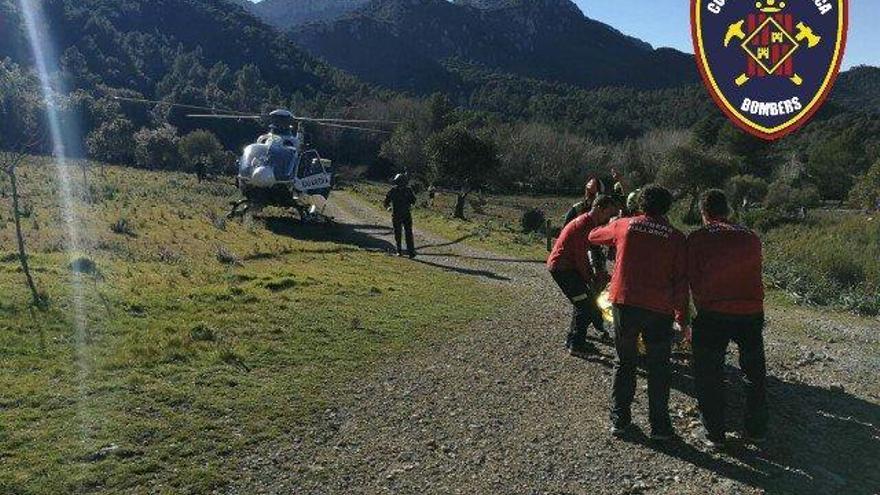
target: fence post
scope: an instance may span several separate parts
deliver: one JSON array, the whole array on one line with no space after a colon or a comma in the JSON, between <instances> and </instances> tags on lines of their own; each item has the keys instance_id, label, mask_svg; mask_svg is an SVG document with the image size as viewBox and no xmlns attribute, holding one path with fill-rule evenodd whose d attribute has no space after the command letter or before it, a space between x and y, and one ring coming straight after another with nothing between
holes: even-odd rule
<instances>
[{"instance_id":1,"label":"fence post","mask_svg":"<svg viewBox=\"0 0 880 495\"><path fill-rule=\"evenodd\" d=\"M546 248L548 252L552 251L552 223L549 219L545 221L546 244Z\"/></svg>"}]
</instances>

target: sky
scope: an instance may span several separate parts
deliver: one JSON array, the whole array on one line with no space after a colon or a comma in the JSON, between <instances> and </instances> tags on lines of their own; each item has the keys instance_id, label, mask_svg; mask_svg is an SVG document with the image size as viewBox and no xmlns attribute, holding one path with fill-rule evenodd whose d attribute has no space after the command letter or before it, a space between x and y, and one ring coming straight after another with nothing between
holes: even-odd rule
<instances>
[{"instance_id":1,"label":"sky","mask_svg":"<svg viewBox=\"0 0 880 495\"><path fill-rule=\"evenodd\" d=\"M639 0L631 1L574 0L588 17L601 21L614 27L624 33L646 41L657 47L666 46L675 48L688 53L693 53L690 31L690 0ZM847 47L843 64L845 70L857 65L867 65L880 66L880 21L880 0L850 0L850 23Z\"/></svg>"}]
</instances>

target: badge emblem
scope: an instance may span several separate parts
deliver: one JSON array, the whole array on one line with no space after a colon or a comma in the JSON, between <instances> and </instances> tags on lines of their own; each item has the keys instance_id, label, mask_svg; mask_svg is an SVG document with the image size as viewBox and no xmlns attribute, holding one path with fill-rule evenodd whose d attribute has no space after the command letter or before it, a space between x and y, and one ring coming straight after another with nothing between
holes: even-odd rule
<instances>
[{"instance_id":1,"label":"badge emblem","mask_svg":"<svg viewBox=\"0 0 880 495\"><path fill-rule=\"evenodd\" d=\"M692 30L697 63L705 84L716 103L736 125L755 136L768 140L778 139L796 130L807 122L824 103L838 74L845 49L848 24L848 0L692 0Z\"/></svg>"}]
</instances>

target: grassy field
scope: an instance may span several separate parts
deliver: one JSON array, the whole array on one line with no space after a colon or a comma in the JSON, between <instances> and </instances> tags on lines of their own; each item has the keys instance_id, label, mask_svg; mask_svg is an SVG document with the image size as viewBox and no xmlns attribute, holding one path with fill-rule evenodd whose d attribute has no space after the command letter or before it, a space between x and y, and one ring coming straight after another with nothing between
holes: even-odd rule
<instances>
[{"instance_id":1,"label":"grassy field","mask_svg":"<svg viewBox=\"0 0 880 495\"><path fill-rule=\"evenodd\" d=\"M868 315L880 315L880 217L851 212L817 211L811 213L808 222L779 226L762 235L765 246L765 271L770 285L785 292L793 301L813 305L831 306ZM497 196L486 197L485 205L476 209L469 205L467 211L467 222L451 218L455 199L453 195L438 195L432 208L428 208L422 194L414 216L417 226L451 239L461 239L467 244L517 257L542 258L547 256L545 238L538 234L524 234L519 222L524 211L534 208L541 210L558 227L566 211L579 198L561 197ZM359 183L351 187L354 193L375 205L380 205L389 186L375 183ZM686 210L686 204L679 203L672 214L674 223L686 232L696 227L684 225L678 220Z\"/></svg>"},{"instance_id":2,"label":"grassy field","mask_svg":"<svg viewBox=\"0 0 880 495\"><path fill-rule=\"evenodd\" d=\"M21 181L26 207L25 231L37 284L51 300L47 311L33 310L14 251L14 233L8 206L8 186L4 182L0 204L0 382L0 493L202 493L221 486L234 474L238 454L257 443L294 437L298 428L333 401L341 386L379 361L410 349L427 346L472 321L492 314L505 295L471 281L352 245L315 240L331 237L317 227L292 227L293 219L282 215L254 220L226 221L223 216L235 188L221 183L197 184L190 175L107 168L105 178L95 168L90 172L88 201L78 169L73 172L83 244L74 274L65 246L53 169L46 160L36 159L22 170ZM76 325L71 286L82 288L81 325Z\"/></svg>"},{"instance_id":3,"label":"grassy field","mask_svg":"<svg viewBox=\"0 0 880 495\"><path fill-rule=\"evenodd\" d=\"M770 280L778 287L789 293L799 301L811 304L834 305L850 310L870 315L880 314L880 217L849 213L816 212L812 221L803 225L786 225L772 230L766 235L765 248L767 261L765 268Z\"/></svg>"}]
</instances>

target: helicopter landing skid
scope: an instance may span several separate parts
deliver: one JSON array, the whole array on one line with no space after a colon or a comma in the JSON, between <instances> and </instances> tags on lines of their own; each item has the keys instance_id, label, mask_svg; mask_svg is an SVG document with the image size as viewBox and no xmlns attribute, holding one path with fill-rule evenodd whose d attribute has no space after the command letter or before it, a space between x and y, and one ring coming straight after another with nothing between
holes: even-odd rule
<instances>
[{"instance_id":1,"label":"helicopter landing skid","mask_svg":"<svg viewBox=\"0 0 880 495\"><path fill-rule=\"evenodd\" d=\"M231 203L232 209L227 215L227 219L232 219L239 216L244 216L250 209L251 205L248 200L241 200L236 202Z\"/></svg>"},{"instance_id":2,"label":"helicopter landing skid","mask_svg":"<svg viewBox=\"0 0 880 495\"><path fill-rule=\"evenodd\" d=\"M335 219L331 216L325 215L322 210L320 211L313 207L311 208L307 208L297 207L296 209L299 215L301 223L313 225L329 225L334 223Z\"/></svg>"}]
</instances>

